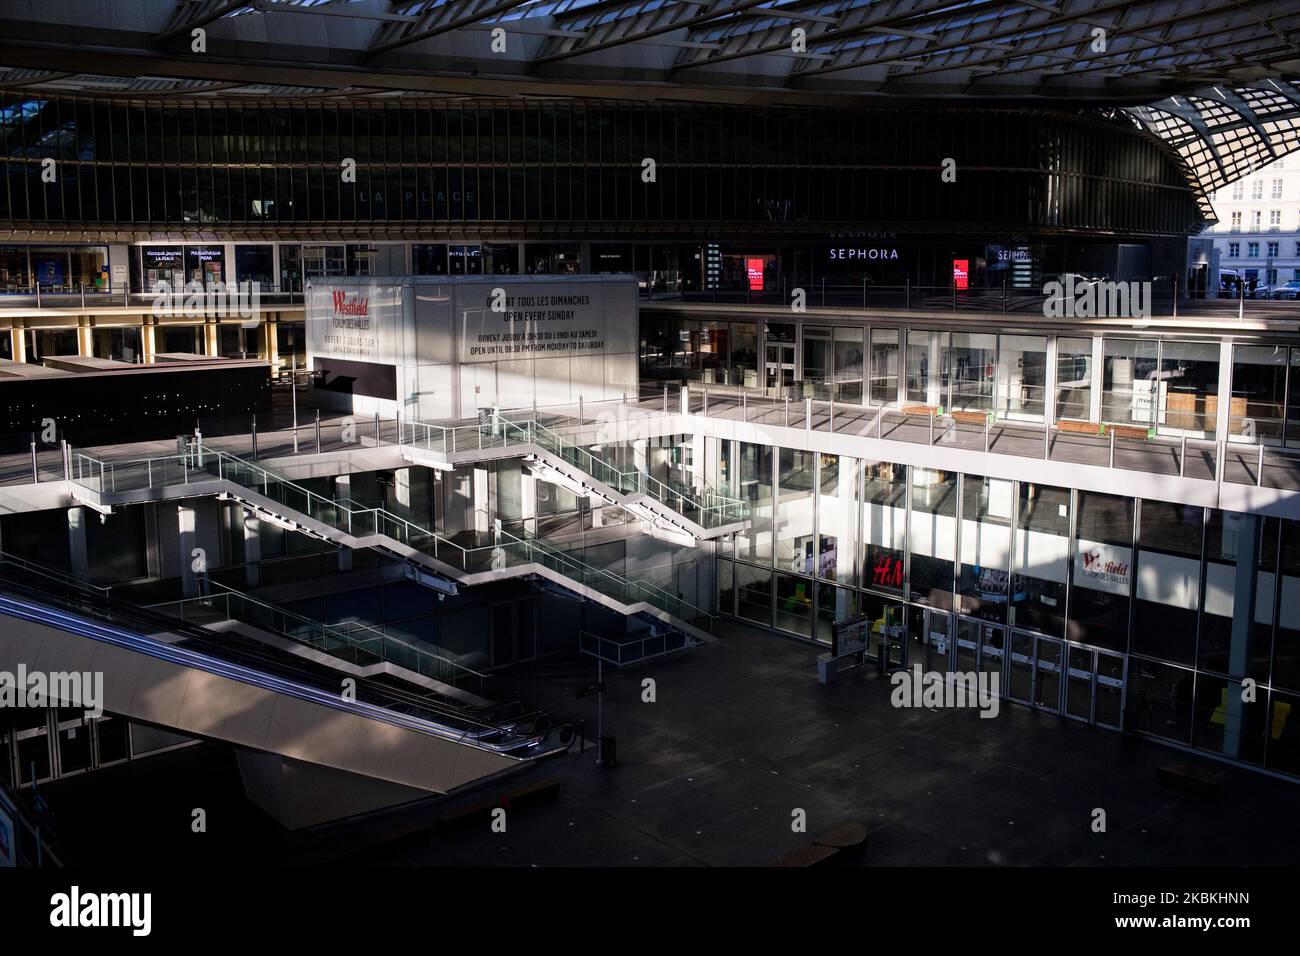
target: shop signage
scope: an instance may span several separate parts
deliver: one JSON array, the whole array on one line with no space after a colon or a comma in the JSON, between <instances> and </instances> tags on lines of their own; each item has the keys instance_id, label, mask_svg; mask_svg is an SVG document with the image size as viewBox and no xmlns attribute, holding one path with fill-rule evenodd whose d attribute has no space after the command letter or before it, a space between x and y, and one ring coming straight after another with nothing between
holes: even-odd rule
<instances>
[{"instance_id":1,"label":"shop signage","mask_svg":"<svg viewBox=\"0 0 1300 956\"><path fill-rule=\"evenodd\" d=\"M969 260L965 259L954 259L952 262L952 271L954 287L957 291L964 291L968 289L969 267Z\"/></svg>"},{"instance_id":2,"label":"shop signage","mask_svg":"<svg viewBox=\"0 0 1300 956\"><path fill-rule=\"evenodd\" d=\"M897 248L849 247L834 247L829 250L829 257L831 261L858 262L899 260Z\"/></svg>"},{"instance_id":3,"label":"shop signage","mask_svg":"<svg viewBox=\"0 0 1300 956\"><path fill-rule=\"evenodd\" d=\"M1080 571L1083 576L1096 582L1127 587L1129 580L1129 561L1116 561L1105 547L1095 544L1080 553Z\"/></svg>"}]
</instances>

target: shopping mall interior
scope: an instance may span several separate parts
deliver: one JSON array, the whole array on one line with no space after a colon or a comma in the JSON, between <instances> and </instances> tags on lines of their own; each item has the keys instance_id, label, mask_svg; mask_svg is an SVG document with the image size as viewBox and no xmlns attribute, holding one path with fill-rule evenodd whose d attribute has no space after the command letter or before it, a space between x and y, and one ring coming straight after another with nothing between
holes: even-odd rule
<instances>
[{"instance_id":1,"label":"shopping mall interior","mask_svg":"<svg viewBox=\"0 0 1300 956\"><path fill-rule=\"evenodd\" d=\"M1300 302L1223 286L1202 232L1216 222L1213 193L1300 148L1300 9L1284 2L1119 5L746 0L138 0L127 18L109 4L0 3L0 680L41 672L103 681L98 700L53 695L0 713L0 856L18 865L211 862L460 866L1236 866L1292 864L1300 839L1289 811L1300 788ZM992 689L980 706L899 704L895 690L915 673ZM220 839L194 839L194 807L203 807Z\"/></svg>"}]
</instances>

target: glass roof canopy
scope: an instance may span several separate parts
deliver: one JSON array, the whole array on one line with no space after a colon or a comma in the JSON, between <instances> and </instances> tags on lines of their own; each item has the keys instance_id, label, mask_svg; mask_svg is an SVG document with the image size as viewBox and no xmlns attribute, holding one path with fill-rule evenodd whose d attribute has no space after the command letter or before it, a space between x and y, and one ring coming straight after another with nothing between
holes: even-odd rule
<instances>
[{"instance_id":1,"label":"glass roof canopy","mask_svg":"<svg viewBox=\"0 0 1300 956\"><path fill-rule=\"evenodd\" d=\"M50 0L31 7L24 22L0 20L0 85L43 94L324 97L535 95L785 104L819 102L846 105L979 105L1085 110L1131 121L1178 152L1204 196L1300 146L1300 5L1291 0L1000 0L244 0L138 0L144 15L130 25L113 18L112 5ZM206 51L192 51L194 30L205 30Z\"/></svg>"}]
</instances>

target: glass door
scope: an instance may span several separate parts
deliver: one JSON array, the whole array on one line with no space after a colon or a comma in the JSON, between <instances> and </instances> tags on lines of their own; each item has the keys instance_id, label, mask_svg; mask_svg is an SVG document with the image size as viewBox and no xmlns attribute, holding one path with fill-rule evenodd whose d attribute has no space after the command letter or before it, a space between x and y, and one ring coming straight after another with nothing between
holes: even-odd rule
<instances>
[{"instance_id":1,"label":"glass door","mask_svg":"<svg viewBox=\"0 0 1300 956\"><path fill-rule=\"evenodd\" d=\"M981 623L978 668L981 672L998 675L999 682L1004 681L1005 645L1005 628ZM1005 686L1000 692L1006 693Z\"/></svg>"},{"instance_id":2,"label":"glass door","mask_svg":"<svg viewBox=\"0 0 1300 956\"><path fill-rule=\"evenodd\" d=\"M975 620L964 618L958 618L956 622L955 648L956 656L955 670L964 673L972 673L978 671L978 661L982 623Z\"/></svg>"},{"instance_id":3,"label":"glass door","mask_svg":"<svg viewBox=\"0 0 1300 956\"><path fill-rule=\"evenodd\" d=\"M1094 713L1094 721L1097 725L1121 730L1123 719L1123 705L1125 685L1125 658L1120 655L1098 651L1095 669L1096 679Z\"/></svg>"},{"instance_id":4,"label":"glass door","mask_svg":"<svg viewBox=\"0 0 1300 956\"><path fill-rule=\"evenodd\" d=\"M906 605L898 602L884 605L879 636L879 643L872 647L872 651L882 663L883 669L887 672L906 667L906 628L907 612Z\"/></svg>"},{"instance_id":5,"label":"glass door","mask_svg":"<svg viewBox=\"0 0 1300 956\"><path fill-rule=\"evenodd\" d=\"M1094 651L1072 645L1068 648L1068 661L1065 706L1065 712L1067 717L1088 722L1092 721L1093 699Z\"/></svg>"},{"instance_id":6,"label":"glass door","mask_svg":"<svg viewBox=\"0 0 1300 956\"><path fill-rule=\"evenodd\" d=\"M794 383L795 369L795 347L793 343L768 343L766 347L766 385L769 395L775 397L778 391L789 387Z\"/></svg>"},{"instance_id":7,"label":"glass door","mask_svg":"<svg viewBox=\"0 0 1300 956\"><path fill-rule=\"evenodd\" d=\"M1013 631L1011 635L1009 660L1006 678L1007 688L1006 696L1013 700L1027 704L1032 702L1033 680L1033 636L1023 632Z\"/></svg>"},{"instance_id":8,"label":"glass door","mask_svg":"<svg viewBox=\"0 0 1300 956\"><path fill-rule=\"evenodd\" d=\"M926 670L947 673L951 668L950 618L948 614L930 609L925 609L926 624L925 628Z\"/></svg>"},{"instance_id":9,"label":"glass door","mask_svg":"<svg viewBox=\"0 0 1300 956\"><path fill-rule=\"evenodd\" d=\"M1053 638L1036 637L1034 677L1034 704L1037 708L1059 714L1061 710L1061 682L1063 658L1063 642Z\"/></svg>"}]
</instances>

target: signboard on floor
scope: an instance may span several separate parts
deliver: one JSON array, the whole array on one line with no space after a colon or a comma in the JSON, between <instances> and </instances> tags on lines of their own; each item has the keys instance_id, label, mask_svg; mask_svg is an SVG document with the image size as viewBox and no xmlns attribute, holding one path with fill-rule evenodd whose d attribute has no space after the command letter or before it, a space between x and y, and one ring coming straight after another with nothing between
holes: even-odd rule
<instances>
[{"instance_id":1,"label":"signboard on floor","mask_svg":"<svg viewBox=\"0 0 1300 956\"><path fill-rule=\"evenodd\" d=\"M871 619L864 616L834 622L832 634L832 657L838 657L867 651Z\"/></svg>"}]
</instances>

